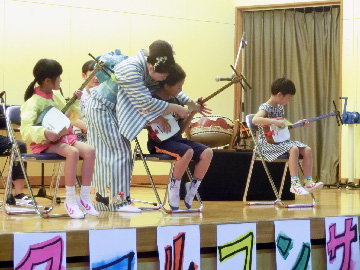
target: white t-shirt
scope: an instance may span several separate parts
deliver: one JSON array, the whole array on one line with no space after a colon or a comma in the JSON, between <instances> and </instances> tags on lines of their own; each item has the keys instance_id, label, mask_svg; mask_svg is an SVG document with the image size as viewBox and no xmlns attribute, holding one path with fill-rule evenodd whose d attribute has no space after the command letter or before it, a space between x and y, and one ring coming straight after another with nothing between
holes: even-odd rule
<instances>
[{"instance_id":1,"label":"white t-shirt","mask_svg":"<svg viewBox=\"0 0 360 270\"><path fill-rule=\"evenodd\" d=\"M85 110L88 100L90 96L90 95L86 89L85 87L82 91L82 95L80 100L79 101L82 115L81 120L85 121Z\"/></svg>"},{"instance_id":2,"label":"white t-shirt","mask_svg":"<svg viewBox=\"0 0 360 270\"><path fill-rule=\"evenodd\" d=\"M79 118L85 122L85 111L86 105L90 96L90 95L86 89L85 87L82 91L82 95L80 100L79 101L82 116L83 117ZM80 129L80 128L73 126L73 131L75 134L82 133Z\"/></svg>"}]
</instances>

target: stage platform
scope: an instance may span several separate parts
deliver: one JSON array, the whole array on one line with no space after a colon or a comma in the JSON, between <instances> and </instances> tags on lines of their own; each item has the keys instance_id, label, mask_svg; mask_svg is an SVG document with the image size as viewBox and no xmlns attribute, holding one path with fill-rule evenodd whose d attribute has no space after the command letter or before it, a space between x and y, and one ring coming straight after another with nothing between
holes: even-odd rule
<instances>
[{"instance_id":1,"label":"stage platform","mask_svg":"<svg viewBox=\"0 0 360 270\"><path fill-rule=\"evenodd\" d=\"M80 220L61 218L44 219L35 215L7 215L2 211L0 215L0 269L12 269L13 247L13 234L19 232L67 232L67 253L68 269L89 269L89 230L111 229L118 228L137 228L138 269L159 269L156 239L156 230L157 226L191 225L196 224L200 225L201 257L201 268L208 270L216 269L216 225L221 224L242 223L253 222L257 223L257 269L276 269L274 235L274 220L301 219L310 219L311 228L312 260L313 269L326 269L326 260L317 258L325 258L325 239L324 218L330 216L360 216L360 190L334 189L325 188L322 190L314 193L318 204L313 208L296 208L290 209L277 206L245 206L242 201L203 201L204 207L202 213L180 214L166 214L159 210L155 211L144 211L140 213L102 212L99 218L90 216ZM150 187L132 187L132 194L134 198L154 201L155 197ZM295 201L289 203L306 203L311 201L309 196L298 196ZM53 212L64 213L63 204L56 206ZM44 205L51 202L43 198L37 198L38 202ZM165 187L161 186L157 189L162 197L165 191ZM198 203L194 201L194 208ZM183 200L179 203L183 206Z\"/></svg>"}]
</instances>

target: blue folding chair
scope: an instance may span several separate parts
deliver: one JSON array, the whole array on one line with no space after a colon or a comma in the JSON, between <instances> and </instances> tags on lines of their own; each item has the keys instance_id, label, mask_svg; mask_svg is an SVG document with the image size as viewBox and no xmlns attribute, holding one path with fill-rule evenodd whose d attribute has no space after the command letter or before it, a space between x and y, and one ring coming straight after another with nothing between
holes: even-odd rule
<instances>
[{"instance_id":1,"label":"blue folding chair","mask_svg":"<svg viewBox=\"0 0 360 270\"><path fill-rule=\"evenodd\" d=\"M278 203L282 206L287 208L304 207L314 207L316 203L314 195L310 193L312 197L312 203L306 204L288 204L284 203L281 199L282 191L284 186L284 182L288 168L288 163L289 155L290 154L286 153L279 157L273 162L281 162L285 163L285 165L280 186L279 193L275 184L267 165L267 162L263 156L261 147L258 143L258 125L253 124L252 120L255 114L251 114L246 116L246 122L250 132L254 144L253 153L251 161L248 175L245 189L243 197L243 202L247 205L274 205ZM267 201L259 202L248 202L246 198L250 184L253 167L255 161L261 161L262 163L273 191L276 197L276 201L265 202ZM299 166L302 172L303 172L302 166L300 162L302 158L300 155L299 160Z\"/></svg>"},{"instance_id":2,"label":"blue folding chair","mask_svg":"<svg viewBox=\"0 0 360 270\"><path fill-rule=\"evenodd\" d=\"M138 160L142 161L150 181L160 209L166 213L181 213L198 212L202 212L203 206L199 193L195 193L200 206L196 209L185 209L173 210L166 208L166 204L168 197L168 189L166 188L165 196L163 201L161 200L159 195L148 165L147 163L148 161L155 162L161 162L170 163L171 166L168 181L170 183L172 176L175 163L176 159L170 155L164 154L144 154L142 150L139 142L137 138L135 138L135 147L133 155L133 166L134 168L134 163ZM192 177L190 170L188 168L186 170L189 181L191 181ZM155 205L155 203L131 199L131 201L135 201L143 203L149 203ZM152 206L151 209L155 209ZM149 209L148 207L144 209ZM159 207L156 208L159 209Z\"/></svg>"},{"instance_id":3,"label":"blue folding chair","mask_svg":"<svg viewBox=\"0 0 360 270\"><path fill-rule=\"evenodd\" d=\"M20 110L21 106L11 106L6 109L6 122L10 140L12 145L12 149L9 167L8 179L6 185L4 198L7 198L12 191L12 166L14 162L19 162L21 166L33 205L31 207L30 212L28 206L24 210L19 207L14 207L6 203L5 207L3 207L6 214L37 214L44 218L55 217L70 216L67 214L49 214L53 209L57 200L57 194L60 182L62 168L66 158L56 154L48 153L40 154L21 154L19 148L15 135L13 124L17 125L21 125ZM29 179L25 167L24 162L51 163L59 163L59 168L57 172L56 181L52 203L49 207L39 206L35 200Z\"/></svg>"}]
</instances>

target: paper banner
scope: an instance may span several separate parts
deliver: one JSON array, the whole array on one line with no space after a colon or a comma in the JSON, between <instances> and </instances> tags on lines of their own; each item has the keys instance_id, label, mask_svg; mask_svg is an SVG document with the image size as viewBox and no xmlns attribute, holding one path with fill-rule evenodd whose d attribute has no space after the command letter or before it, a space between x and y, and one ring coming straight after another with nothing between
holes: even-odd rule
<instances>
[{"instance_id":1,"label":"paper banner","mask_svg":"<svg viewBox=\"0 0 360 270\"><path fill-rule=\"evenodd\" d=\"M93 270L101 269L108 270L112 269L123 270L136 270L137 268L136 236L136 229L111 229L109 230L90 230L89 234L90 265Z\"/></svg>"},{"instance_id":2,"label":"paper banner","mask_svg":"<svg viewBox=\"0 0 360 270\"><path fill-rule=\"evenodd\" d=\"M217 270L240 269L256 269L256 223L246 223L242 224L217 225Z\"/></svg>"},{"instance_id":3,"label":"paper banner","mask_svg":"<svg viewBox=\"0 0 360 270\"><path fill-rule=\"evenodd\" d=\"M310 225L310 220L284 220L282 221L275 221L275 235L276 257L277 270L290 269L296 270L305 269L309 270L312 269L311 258Z\"/></svg>"},{"instance_id":4,"label":"paper banner","mask_svg":"<svg viewBox=\"0 0 360 270\"><path fill-rule=\"evenodd\" d=\"M200 270L200 233L198 225L191 225L187 226L177 226L157 227L157 243L159 256L160 268L158 269L165 270L179 269L194 270Z\"/></svg>"},{"instance_id":5,"label":"paper banner","mask_svg":"<svg viewBox=\"0 0 360 270\"><path fill-rule=\"evenodd\" d=\"M14 236L14 265L16 270L41 269L66 269L66 233L16 233Z\"/></svg>"},{"instance_id":6,"label":"paper banner","mask_svg":"<svg viewBox=\"0 0 360 270\"><path fill-rule=\"evenodd\" d=\"M358 217L326 217L325 220L326 247L327 261L327 269L345 269L349 270L356 269L360 269L359 256L359 248L358 225Z\"/></svg>"}]
</instances>

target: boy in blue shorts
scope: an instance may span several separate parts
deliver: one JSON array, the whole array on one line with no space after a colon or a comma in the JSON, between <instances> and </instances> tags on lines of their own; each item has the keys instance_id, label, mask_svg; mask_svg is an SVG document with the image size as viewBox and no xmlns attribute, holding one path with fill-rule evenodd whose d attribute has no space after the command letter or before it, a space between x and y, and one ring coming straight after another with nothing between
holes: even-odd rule
<instances>
[{"instance_id":1,"label":"boy in blue shorts","mask_svg":"<svg viewBox=\"0 0 360 270\"><path fill-rule=\"evenodd\" d=\"M181 134L188 128L193 116L199 111L194 111L185 119L179 119L178 123L180 127L180 131L172 137L159 143L155 142L149 135L148 144L149 153L163 153L168 154L176 158L172 179L168 186L169 196L169 203L172 210L179 210L180 192L180 185L181 179L191 160L195 160L196 164L191 182L186 183L186 188L185 205L189 210L195 195L209 167L213 154L212 149L202 144L182 138ZM183 69L176 63L175 66L171 69L169 74L165 80L160 82L160 89L153 94L153 97L162 100L184 106L176 97L182 90L186 75ZM209 110L203 105L199 108L201 112L208 112Z\"/></svg>"}]
</instances>

